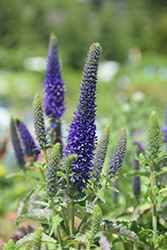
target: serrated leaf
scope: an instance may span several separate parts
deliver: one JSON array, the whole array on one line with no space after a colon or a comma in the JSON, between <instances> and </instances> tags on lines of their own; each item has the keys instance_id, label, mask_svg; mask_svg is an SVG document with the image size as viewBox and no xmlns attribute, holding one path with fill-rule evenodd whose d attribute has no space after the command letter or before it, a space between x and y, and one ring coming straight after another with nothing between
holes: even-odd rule
<instances>
[{"instance_id":1,"label":"serrated leaf","mask_svg":"<svg viewBox=\"0 0 167 250\"><path fill-rule=\"evenodd\" d=\"M46 208L42 209L34 209L30 211L32 212L18 216L15 221L16 225L19 225L20 222L28 220L32 221L41 222L39 223L49 224L50 218L53 214L53 211L51 209Z\"/></svg>"},{"instance_id":2,"label":"serrated leaf","mask_svg":"<svg viewBox=\"0 0 167 250\"><path fill-rule=\"evenodd\" d=\"M147 171L142 170L133 170L123 175L126 177L140 176L142 176L148 177L147 173L145 172Z\"/></svg>"},{"instance_id":3,"label":"serrated leaf","mask_svg":"<svg viewBox=\"0 0 167 250\"><path fill-rule=\"evenodd\" d=\"M166 236L159 235L163 237L159 237L158 242L157 250L159 247L166 246L167 246L167 236L165 235Z\"/></svg>"},{"instance_id":4,"label":"serrated leaf","mask_svg":"<svg viewBox=\"0 0 167 250\"><path fill-rule=\"evenodd\" d=\"M45 188L45 185L41 184L38 184L34 186L30 193L30 199L31 199L35 196L42 190Z\"/></svg>"},{"instance_id":5,"label":"serrated leaf","mask_svg":"<svg viewBox=\"0 0 167 250\"><path fill-rule=\"evenodd\" d=\"M49 225L50 223L49 235L50 237L53 233L55 228L57 228L57 227L63 219L58 215L54 215L56 216L50 217L50 221Z\"/></svg>"},{"instance_id":6,"label":"serrated leaf","mask_svg":"<svg viewBox=\"0 0 167 250\"><path fill-rule=\"evenodd\" d=\"M37 161L33 163L34 166L40 169L45 169L46 167L46 163L44 163L40 161Z\"/></svg>"},{"instance_id":7,"label":"serrated leaf","mask_svg":"<svg viewBox=\"0 0 167 250\"><path fill-rule=\"evenodd\" d=\"M27 245L21 245L15 248L15 250L24 250L31 249L31 245L29 244L25 244Z\"/></svg>"},{"instance_id":8,"label":"serrated leaf","mask_svg":"<svg viewBox=\"0 0 167 250\"><path fill-rule=\"evenodd\" d=\"M30 233L32 234L28 234L26 235L21 239L16 242L16 247L17 247L23 244L31 242L29 243L32 243L34 239L33 236L34 238L34 233ZM42 236L41 241L42 243L46 243L57 244L58 242L54 239L51 237L47 235L43 232L42 231ZM19 247L18 249L20 250Z\"/></svg>"},{"instance_id":9,"label":"serrated leaf","mask_svg":"<svg viewBox=\"0 0 167 250\"><path fill-rule=\"evenodd\" d=\"M12 239L11 239L6 243L8 244L4 243L4 250L14 250L15 249L15 245Z\"/></svg>"},{"instance_id":10,"label":"serrated leaf","mask_svg":"<svg viewBox=\"0 0 167 250\"><path fill-rule=\"evenodd\" d=\"M49 204L47 202L36 200L38 201L34 201L33 204L40 205L45 207L49 207Z\"/></svg>"},{"instance_id":11,"label":"serrated leaf","mask_svg":"<svg viewBox=\"0 0 167 250\"><path fill-rule=\"evenodd\" d=\"M167 166L164 167L160 169L162 170L155 172L154 176L157 177L155 176L161 175L167 173Z\"/></svg>"},{"instance_id":12,"label":"serrated leaf","mask_svg":"<svg viewBox=\"0 0 167 250\"><path fill-rule=\"evenodd\" d=\"M86 200L86 212L92 214L93 212L94 206L95 205Z\"/></svg>"}]
</instances>

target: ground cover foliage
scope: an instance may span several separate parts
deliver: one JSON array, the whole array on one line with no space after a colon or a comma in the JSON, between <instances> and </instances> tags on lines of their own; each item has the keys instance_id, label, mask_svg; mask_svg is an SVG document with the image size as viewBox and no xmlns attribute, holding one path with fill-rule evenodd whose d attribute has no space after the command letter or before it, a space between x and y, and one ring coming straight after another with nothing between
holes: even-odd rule
<instances>
[{"instance_id":1,"label":"ground cover foliage","mask_svg":"<svg viewBox=\"0 0 167 250\"><path fill-rule=\"evenodd\" d=\"M78 103L71 124L65 137L62 125L62 118L65 112L64 93L65 83L62 79L58 57L57 39L53 33L50 38L47 68L44 83L44 98L36 93L33 103L33 117L36 143L23 120L19 118L11 117L10 124L10 134L18 166L18 171L7 177L8 181L12 180L17 181L21 176L27 183L27 191L20 197L18 205L18 216L16 220L17 226L23 221L34 221L39 223L37 228L28 227L24 237L18 238L16 233L4 246L4 250L13 249L112 249L165 249L167 245L166 226L166 155L166 148L162 145L166 143L167 120L164 125L161 129L157 113L151 110L148 116L148 126L145 133L147 141L145 146L135 139L133 148L127 148L128 134L122 118L122 127L116 135L112 136L112 130L107 123L100 137L97 133L96 114L97 107L96 102L96 90L98 79L97 74L101 47L100 43L93 43L90 47L86 60L82 78ZM129 201L129 205L124 212L119 201L120 196L118 183L126 187L126 183L132 180L133 196ZM128 164L132 164L132 171L123 172L123 184L119 183L118 170L122 171L124 156L130 158ZM126 119L132 123L130 134L136 130L135 120L135 103L134 110ZM115 145L110 151L109 139L111 135Z\"/></svg>"}]
</instances>

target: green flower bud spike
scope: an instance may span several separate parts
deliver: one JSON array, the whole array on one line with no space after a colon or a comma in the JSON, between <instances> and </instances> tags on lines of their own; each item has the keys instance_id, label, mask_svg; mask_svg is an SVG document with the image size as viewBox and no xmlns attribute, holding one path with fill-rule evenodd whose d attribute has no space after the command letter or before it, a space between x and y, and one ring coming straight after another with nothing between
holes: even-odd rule
<instances>
[{"instance_id":1,"label":"green flower bud spike","mask_svg":"<svg viewBox=\"0 0 167 250\"><path fill-rule=\"evenodd\" d=\"M39 96L40 95L36 95L34 99L33 105L34 117L34 126L35 130L36 138L38 142L41 147L41 148L45 148L45 147L47 143L46 133L44 120L44 116L42 102Z\"/></svg>"},{"instance_id":2,"label":"green flower bud spike","mask_svg":"<svg viewBox=\"0 0 167 250\"><path fill-rule=\"evenodd\" d=\"M36 250L41 250L42 240L41 242L42 236L42 227L38 227L34 234L33 241L34 241L33 244L33 248L31 249Z\"/></svg>"},{"instance_id":3,"label":"green flower bud spike","mask_svg":"<svg viewBox=\"0 0 167 250\"><path fill-rule=\"evenodd\" d=\"M51 151L49 156L49 160L47 166L47 189L48 197L54 197L56 192L56 179L57 171L57 167L59 163L60 155L60 144L58 143L55 145L54 145Z\"/></svg>"},{"instance_id":4,"label":"green flower bud spike","mask_svg":"<svg viewBox=\"0 0 167 250\"><path fill-rule=\"evenodd\" d=\"M148 147L147 152L148 150L148 155L149 159L154 161L158 156L159 154L160 153L162 140L161 141L162 134L161 136L161 131L159 123L159 120L156 112L154 111L153 111L150 116L149 120L148 131Z\"/></svg>"},{"instance_id":5,"label":"green flower bud spike","mask_svg":"<svg viewBox=\"0 0 167 250\"><path fill-rule=\"evenodd\" d=\"M92 244L93 239L95 238L97 233L100 231L102 220L102 212L99 206L97 205L94 206L92 217L91 220L91 237L87 247L87 250L89 250Z\"/></svg>"}]
</instances>

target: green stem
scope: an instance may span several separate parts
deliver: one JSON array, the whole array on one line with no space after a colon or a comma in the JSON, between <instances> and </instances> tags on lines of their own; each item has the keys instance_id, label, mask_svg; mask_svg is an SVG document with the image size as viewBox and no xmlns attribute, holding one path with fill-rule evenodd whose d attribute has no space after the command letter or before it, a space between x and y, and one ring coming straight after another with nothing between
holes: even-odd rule
<instances>
[{"instance_id":1,"label":"green stem","mask_svg":"<svg viewBox=\"0 0 167 250\"><path fill-rule=\"evenodd\" d=\"M70 209L70 237L72 237L74 230L74 205L73 205L71 200Z\"/></svg>"},{"instance_id":2,"label":"green stem","mask_svg":"<svg viewBox=\"0 0 167 250\"><path fill-rule=\"evenodd\" d=\"M40 171L42 175L44 181L46 181L45 178L45 176L41 168L40 167Z\"/></svg>"},{"instance_id":3,"label":"green stem","mask_svg":"<svg viewBox=\"0 0 167 250\"><path fill-rule=\"evenodd\" d=\"M26 181L30 191L32 188L31 184L28 178L26 173L26 169L24 167L23 170Z\"/></svg>"},{"instance_id":4,"label":"green stem","mask_svg":"<svg viewBox=\"0 0 167 250\"><path fill-rule=\"evenodd\" d=\"M87 218L88 214L87 211L86 213L79 225L75 233L76 235L78 233L81 227ZM107 179L104 185L100 191L99 194L103 191L105 190L108 180ZM92 204L95 204L98 199L98 196L96 196Z\"/></svg>"},{"instance_id":5,"label":"green stem","mask_svg":"<svg viewBox=\"0 0 167 250\"><path fill-rule=\"evenodd\" d=\"M69 235L69 228L68 223L64 210L63 206L61 206L63 219L64 219L64 223L68 232ZM60 200L59 199L59 201L60 201Z\"/></svg>"},{"instance_id":6,"label":"green stem","mask_svg":"<svg viewBox=\"0 0 167 250\"><path fill-rule=\"evenodd\" d=\"M155 199L154 204L152 204L152 225L154 233L154 239L153 237L154 245L155 247L157 236L157 215L156 200L156 196ZM151 174L150 179L151 185L152 191L155 185L154 170L154 164L151 169Z\"/></svg>"},{"instance_id":7,"label":"green stem","mask_svg":"<svg viewBox=\"0 0 167 250\"><path fill-rule=\"evenodd\" d=\"M61 247L62 247L62 243L60 231L58 225L56 230L57 232L57 234L58 240ZM53 198L51 198L51 205L53 212L54 215L56 215L56 213L54 203Z\"/></svg>"},{"instance_id":8,"label":"green stem","mask_svg":"<svg viewBox=\"0 0 167 250\"><path fill-rule=\"evenodd\" d=\"M89 242L88 241L88 245L86 249L86 250L90 250L90 249L92 242L92 236Z\"/></svg>"}]
</instances>

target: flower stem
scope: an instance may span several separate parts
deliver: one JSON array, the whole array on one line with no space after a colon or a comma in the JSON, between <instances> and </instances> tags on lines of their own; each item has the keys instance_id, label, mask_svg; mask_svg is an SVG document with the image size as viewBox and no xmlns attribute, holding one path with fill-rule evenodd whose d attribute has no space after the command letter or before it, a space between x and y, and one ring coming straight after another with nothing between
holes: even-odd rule
<instances>
[{"instance_id":1,"label":"flower stem","mask_svg":"<svg viewBox=\"0 0 167 250\"><path fill-rule=\"evenodd\" d=\"M61 247L62 247L62 241L60 231L58 225L56 230L57 232L57 234L58 240ZM54 203L53 198L51 198L51 206L53 211L54 217L56 214Z\"/></svg>"},{"instance_id":2,"label":"flower stem","mask_svg":"<svg viewBox=\"0 0 167 250\"><path fill-rule=\"evenodd\" d=\"M74 230L74 203L73 205L71 200L70 209L70 237L72 237Z\"/></svg>"},{"instance_id":3,"label":"flower stem","mask_svg":"<svg viewBox=\"0 0 167 250\"><path fill-rule=\"evenodd\" d=\"M154 245L155 247L157 236L157 214L156 201L156 197L155 195L155 200L153 204L152 205L152 225L154 233L154 239L153 237ZM151 168L151 174L150 179L151 185L152 191L155 185L154 170L154 164Z\"/></svg>"}]
</instances>

